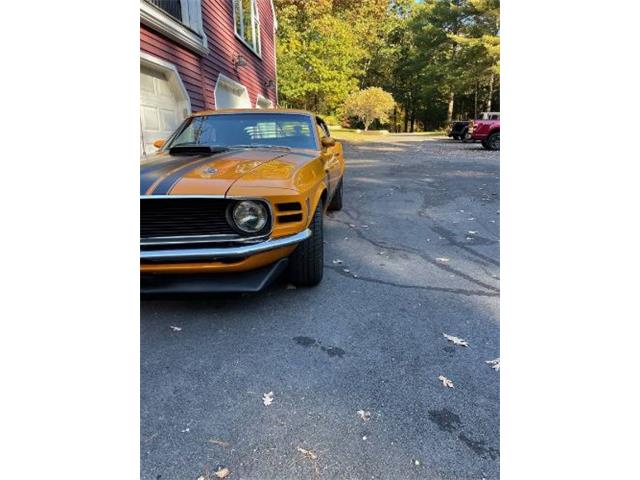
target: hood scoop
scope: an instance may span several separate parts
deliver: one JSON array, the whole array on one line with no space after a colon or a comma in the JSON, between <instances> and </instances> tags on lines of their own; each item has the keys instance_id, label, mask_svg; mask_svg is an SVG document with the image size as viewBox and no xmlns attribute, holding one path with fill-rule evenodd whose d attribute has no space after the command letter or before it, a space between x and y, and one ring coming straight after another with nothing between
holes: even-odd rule
<instances>
[{"instance_id":1,"label":"hood scoop","mask_svg":"<svg viewBox=\"0 0 640 480\"><path fill-rule=\"evenodd\" d=\"M225 152L229 150L228 148L224 147L213 146L199 145L179 145L173 147L169 149L169 154L173 156L191 156L210 155Z\"/></svg>"}]
</instances>

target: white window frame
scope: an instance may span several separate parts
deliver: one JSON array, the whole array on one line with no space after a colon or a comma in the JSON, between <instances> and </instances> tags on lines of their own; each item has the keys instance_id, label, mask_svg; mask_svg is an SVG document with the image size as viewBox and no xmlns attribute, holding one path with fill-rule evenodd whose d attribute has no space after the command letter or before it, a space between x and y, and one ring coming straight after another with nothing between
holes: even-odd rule
<instances>
[{"instance_id":1,"label":"white window frame","mask_svg":"<svg viewBox=\"0 0 640 480\"><path fill-rule=\"evenodd\" d=\"M182 23L154 5L151 4L144 0L140 0L140 18L142 23L174 40L195 52L204 55L209 53L207 37L203 30L201 0L181 0L182 16Z\"/></svg>"},{"instance_id":2,"label":"white window frame","mask_svg":"<svg viewBox=\"0 0 640 480\"><path fill-rule=\"evenodd\" d=\"M261 53L262 49L261 40L261 34L259 10L257 4L257 0L250 0L251 4L251 18L252 38L254 39L255 45L251 45L244 37L244 17L245 13L240 0L231 0L233 13L233 23L235 36L248 48L256 55L260 58L262 58ZM239 33L237 27L238 25L237 10L236 5L239 5L240 15L240 31Z\"/></svg>"}]
</instances>

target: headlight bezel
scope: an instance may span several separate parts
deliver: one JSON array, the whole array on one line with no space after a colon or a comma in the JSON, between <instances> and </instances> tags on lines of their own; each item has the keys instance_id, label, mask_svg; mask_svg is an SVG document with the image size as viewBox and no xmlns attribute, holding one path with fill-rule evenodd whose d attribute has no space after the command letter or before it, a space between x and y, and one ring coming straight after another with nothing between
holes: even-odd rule
<instances>
[{"instance_id":1,"label":"headlight bezel","mask_svg":"<svg viewBox=\"0 0 640 480\"><path fill-rule=\"evenodd\" d=\"M263 200L250 198L245 199L237 199L228 206L227 211L227 220L230 226L238 233L243 236L261 236L269 234L272 227L272 217L270 205ZM242 205L253 205L257 207L257 211L262 212L263 216L264 222L259 229L251 229L243 228L236 219L236 213L238 208Z\"/></svg>"}]
</instances>

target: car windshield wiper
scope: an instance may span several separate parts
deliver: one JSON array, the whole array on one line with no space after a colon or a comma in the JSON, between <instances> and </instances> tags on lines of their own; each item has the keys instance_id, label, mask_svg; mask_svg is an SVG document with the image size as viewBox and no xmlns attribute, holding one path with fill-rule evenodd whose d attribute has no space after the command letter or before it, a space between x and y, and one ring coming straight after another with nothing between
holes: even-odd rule
<instances>
[{"instance_id":1,"label":"car windshield wiper","mask_svg":"<svg viewBox=\"0 0 640 480\"><path fill-rule=\"evenodd\" d=\"M291 150L291 148L286 146L275 145L265 144L239 144L235 145L231 145L226 148L264 148L283 149L289 151Z\"/></svg>"}]
</instances>

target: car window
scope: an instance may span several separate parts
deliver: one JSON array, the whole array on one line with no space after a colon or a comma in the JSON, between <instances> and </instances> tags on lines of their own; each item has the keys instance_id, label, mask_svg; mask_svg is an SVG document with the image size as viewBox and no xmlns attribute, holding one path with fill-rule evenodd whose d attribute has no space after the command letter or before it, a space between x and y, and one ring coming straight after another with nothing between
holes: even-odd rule
<instances>
[{"instance_id":1,"label":"car window","mask_svg":"<svg viewBox=\"0 0 640 480\"><path fill-rule=\"evenodd\" d=\"M186 121L181 130L171 141L169 148L180 144L218 146L264 144L294 148L318 149L313 130L310 116L300 114L268 113L234 113L230 114L216 114L192 117Z\"/></svg>"}]
</instances>

